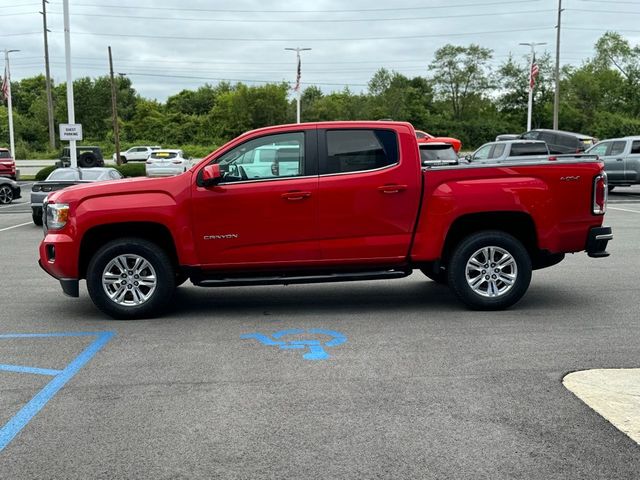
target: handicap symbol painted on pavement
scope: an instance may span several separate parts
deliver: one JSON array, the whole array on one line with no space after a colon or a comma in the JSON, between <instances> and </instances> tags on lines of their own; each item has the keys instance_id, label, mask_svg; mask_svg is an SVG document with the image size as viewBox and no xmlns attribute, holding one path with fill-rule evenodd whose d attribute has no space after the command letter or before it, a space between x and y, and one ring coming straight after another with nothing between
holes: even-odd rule
<instances>
[{"instance_id":1,"label":"handicap symbol painted on pavement","mask_svg":"<svg viewBox=\"0 0 640 480\"><path fill-rule=\"evenodd\" d=\"M326 347L333 347L341 345L347 341L347 337L341 333L332 330L316 329L303 330L299 329L291 329L276 332L271 337L260 333L245 334L240 336L241 339L255 339L268 346L277 346L281 349L289 350L292 349L309 349L302 357L308 360L324 360L331 357L325 350ZM299 336L303 335L314 336L322 335L332 337L332 339L323 343L321 340L313 339L300 340L296 339L288 341L281 340L285 337L291 335Z\"/></svg>"}]
</instances>

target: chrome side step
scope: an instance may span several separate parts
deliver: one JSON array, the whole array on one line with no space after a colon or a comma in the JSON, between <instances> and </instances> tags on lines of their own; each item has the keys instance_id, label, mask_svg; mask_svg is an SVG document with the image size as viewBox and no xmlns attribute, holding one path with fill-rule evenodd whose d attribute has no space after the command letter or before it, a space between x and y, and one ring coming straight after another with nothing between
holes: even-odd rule
<instances>
[{"instance_id":1,"label":"chrome side step","mask_svg":"<svg viewBox=\"0 0 640 480\"><path fill-rule=\"evenodd\" d=\"M380 271L348 272L317 274L302 274L259 276L227 277L199 277L192 277L191 280L195 285L205 287L243 286L258 285L280 285L337 282L403 278L411 274L412 270L386 270Z\"/></svg>"}]
</instances>

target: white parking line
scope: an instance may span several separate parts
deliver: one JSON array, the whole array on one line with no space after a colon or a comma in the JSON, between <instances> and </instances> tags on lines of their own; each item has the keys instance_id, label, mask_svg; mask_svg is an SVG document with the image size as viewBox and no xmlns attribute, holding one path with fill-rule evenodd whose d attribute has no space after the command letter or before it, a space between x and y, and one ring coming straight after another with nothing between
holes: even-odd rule
<instances>
[{"instance_id":1,"label":"white parking line","mask_svg":"<svg viewBox=\"0 0 640 480\"><path fill-rule=\"evenodd\" d=\"M13 207L18 206L22 206L29 205L26 203L13 203L9 205L6 205L0 206L0 209L4 209Z\"/></svg>"},{"instance_id":2,"label":"white parking line","mask_svg":"<svg viewBox=\"0 0 640 480\"><path fill-rule=\"evenodd\" d=\"M24 223L0 229L0 233L1 232L13 229L32 224L32 222L28 222Z\"/></svg>"},{"instance_id":3,"label":"white parking line","mask_svg":"<svg viewBox=\"0 0 640 480\"><path fill-rule=\"evenodd\" d=\"M609 209L614 210L629 212L634 213L639 213L640 215L640 211L636 210L624 209L625 208L612 207L608 207Z\"/></svg>"}]
</instances>

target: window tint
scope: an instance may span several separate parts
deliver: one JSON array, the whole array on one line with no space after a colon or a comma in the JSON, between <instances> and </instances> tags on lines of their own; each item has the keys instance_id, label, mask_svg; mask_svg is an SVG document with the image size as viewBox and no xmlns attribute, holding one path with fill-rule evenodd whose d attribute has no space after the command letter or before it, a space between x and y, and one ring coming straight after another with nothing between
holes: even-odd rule
<instances>
[{"instance_id":1,"label":"window tint","mask_svg":"<svg viewBox=\"0 0 640 480\"><path fill-rule=\"evenodd\" d=\"M439 147L429 147L427 143L426 145L420 145L420 154L422 162L441 161L448 161L457 160L457 156L455 152L451 146L447 147L437 146Z\"/></svg>"},{"instance_id":2,"label":"window tint","mask_svg":"<svg viewBox=\"0 0 640 480\"><path fill-rule=\"evenodd\" d=\"M476 151L473 155L473 160L481 160L488 159L489 157L490 151L493 145L494 144L489 144L482 147Z\"/></svg>"},{"instance_id":3,"label":"window tint","mask_svg":"<svg viewBox=\"0 0 640 480\"><path fill-rule=\"evenodd\" d=\"M543 143L524 143L522 144L512 144L510 156L516 156L539 155L544 155L548 154L547 146Z\"/></svg>"},{"instance_id":4,"label":"window tint","mask_svg":"<svg viewBox=\"0 0 640 480\"><path fill-rule=\"evenodd\" d=\"M10 156L9 151L5 150L0 150L0 158L11 158Z\"/></svg>"},{"instance_id":5,"label":"window tint","mask_svg":"<svg viewBox=\"0 0 640 480\"><path fill-rule=\"evenodd\" d=\"M522 139L533 140L538 139L539 137L540 132L536 131L531 131L526 133L521 136Z\"/></svg>"},{"instance_id":6,"label":"window tint","mask_svg":"<svg viewBox=\"0 0 640 480\"><path fill-rule=\"evenodd\" d=\"M505 144L495 144L494 148L491 154L491 158L497 158L501 156L504 152L505 148Z\"/></svg>"},{"instance_id":7,"label":"window tint","mask_svg":"<svg viewBox=\"0 0 640 480\"><path fill-rule=\"evenodd\" d=\"M424 132L418 131L416 131L416 136L418 139L422 139L427 138L427 136Z\"/></svg>"},{"instance_id":8,"label":"window tint","mask_svg":"<svg viewBox=\"0 0 640 480\"><path fill-rule=\"evenodd\" d=\"M90 169L84 169L81 171L82 175L82 180L98 180L103 176L105 172L102 170L98 170L98 171Z\"/></svg>"},{"instance_id":9,"label":"window tint","mask_svg":"<svg viewBox=\"0 0 640 480\"><path fill-rule=\"evenodd\" d=\"M387 130L337 130L326 132L327 150L327 173L338 173L362 171L380 168L398 163L398 146L395 132Z\"/></svg>"},{"instance_id":10,"label":"window tint","mask_svg":"<svg viewBox=\"0 0 640 480\"><path fill-rule=\"evenodd\" d=\"M303 132L296 132L266 136L249 141L231 150L214 162L219 164L223 175L222 181L226 183L230 182L263 179L273 179L298 176L304 175L305 167L305 137Z\"/></svg>"},{"instance_id":11,"label":"window tint","mask_svg":"<svg viewBox=\"0 0 640 480\"><path fill-rule=\"evenodd\" d=\"M625 149L626 145L626 142L622 141L617 141L619 142L613 142L609 155L619 155L623 153Z\"/></svg>"},{"instance_id":12,"label":"window tint","mask_svg":"<svg viewBox=\"0 0 640 480\"><path fill-rule=\"evenodd\" d=\"M552 133L548 132L540 132L537 138L539 140L545 141L548 144L557 145L558 143L558 136Z\"/></svg>"},{"instance_id":13,"label":"window tint","mask_svg":"<svg viewBox=\"0 0 640 480\"><path fill-rule=\"evenodd\" d=\"M630 154L640 154L640 141L633 141Z\"/></svg>"}]
</instances>

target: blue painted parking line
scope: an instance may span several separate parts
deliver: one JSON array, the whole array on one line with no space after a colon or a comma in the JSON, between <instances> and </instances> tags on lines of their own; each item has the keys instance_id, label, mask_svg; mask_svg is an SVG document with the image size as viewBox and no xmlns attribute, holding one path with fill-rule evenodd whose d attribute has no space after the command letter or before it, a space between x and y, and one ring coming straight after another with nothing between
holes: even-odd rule
<instances>
[{"instance_id":1,"label":"blue painted parking line","mask_svg":"<svg viewBox=\"0 0 640 480\"><path fill-rule=\"evenodd\" d=\"M24 366L14 365L0 364L0 371L5 371L21 373L28 373L44 375L54 376L62 373L62 370L45 369L41 368Z\"/></svg>"},{"instance_id":2,"label":"blue painted parking line","mask_svg":"<svg viewBox=\"0 0 640 480\"><path fill-rule=\"evenodd\" d=\"M254 339L267 346L277 346L281 349L285 350L296 349L309 349L302 357L308 360L324 360L331 357L325 350L326 347L333 347L341 345L347 341L347 337L341 333L332 330L316 329L303 330L297 329L289 329L276 332L270 337L260 333L244 334L239 337L242 339ZM316 336L320 335L333 337L332 340L323 343L319 340L311 339L284 341L280 339L289 335L301 335Z\"/></svg>"},{"instance_id":3,"label":"blue painted parking line","mask_svg":"<svg viewBox=\"0 0 640 480\"><path fill-rule=\"evenodd\" d=\"M15 371L18 367L22 373L36 373L52 375L54 378L43 388L15 415L0 429L0 452L4 449L13 439L66 383L114 336L114 332L66 332L62 333L36 334L6 334L0 335L0 339L34 338L69 337L81 337L90 336L98 337L62 370L51 370L29 367L10 365L1 365L6 368L0 370Z\"/></svg>"}]
</instances>

